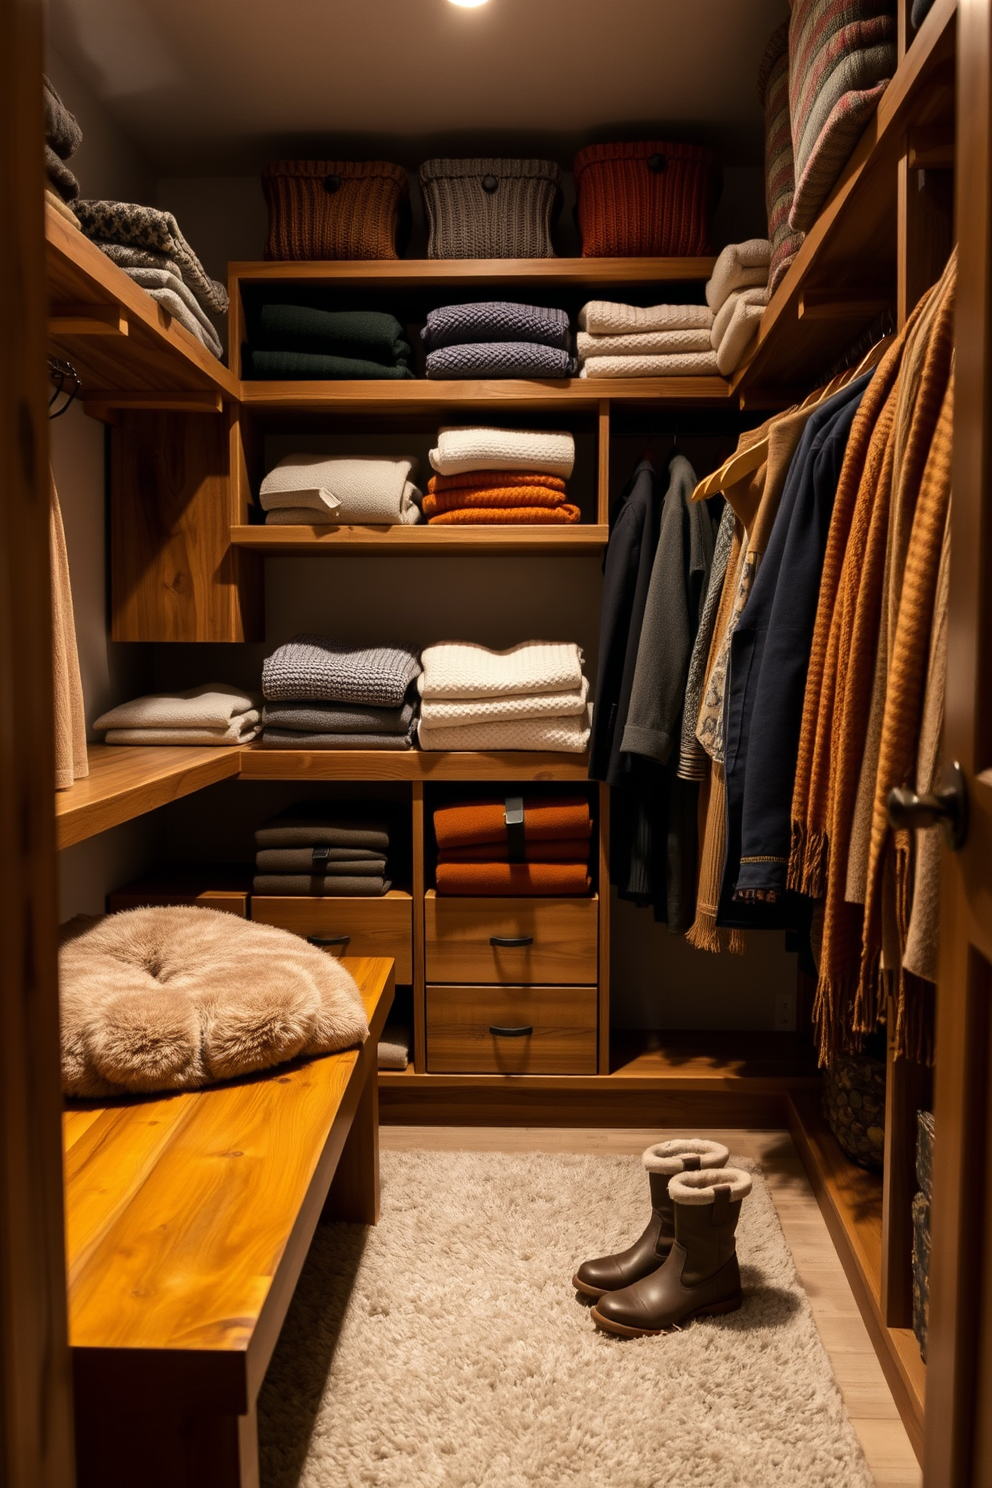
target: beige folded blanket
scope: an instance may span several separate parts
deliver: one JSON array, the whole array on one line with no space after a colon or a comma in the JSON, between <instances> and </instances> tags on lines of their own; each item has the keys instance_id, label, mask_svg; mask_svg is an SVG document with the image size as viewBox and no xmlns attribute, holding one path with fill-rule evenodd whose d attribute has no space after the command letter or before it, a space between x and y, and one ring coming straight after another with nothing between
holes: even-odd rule
<instances>
[{"instance_id":1,"label":"beige folded blanket","mask_svg":"<svg viewBox=\"0 0 992 1488\"><path fill-rule=\"evenodd\" d=\"M190 729L224 730L238 717L258 710L261 706L261 696L256 693L248 693L224 683L208 683L184 691L143 696L118 706L101 715L94 724L95 729Z\"/></svg>"},{"instance_id":2,"label":"beige folded blanket","mask_svg":"<svg viewBox=\"0 0 992 1488\"><path fill-rule=\"evenodd\" d=\"M474 699L524 694L555 693L574 693L582 687L582 651L575 643L528 641L502 651L491 650L479 644L466 642L446 642L427 647L421 655L422 672L417 680L419 693L426 699Z\"/></svg>"},{"instance_id":3,"label":"beige folded blanket","mask_svg":"<svg viewBox=\"0 0 992 1488\"><path fill-rule=\"evenodd\" d=\"M260 488L260 503L265 511L311 508L330 516L331 520L348 523L393 525L411 520L408 515L421 494L411 481L417 462L413 457L384 458L374 457L325 458L303 453L286 455L264 478Z\"/></svg>"},{"instance_id":4,"label":"beige folded blanket","mask_svg":"<svg viewBox=\"0 0 992 1488\"><path fill-rule=\"evenodd\" d=\"M409 1028L391 1023L386 1025L377 1047L377 1061L379 1069L390 1069L405 1070L410 1060L411 1037Z\"/></svg>"},{"instance_id":5,"label":"beige folded blanket","mask_svg":"<svg viewBox=\"0 0 992 1488\"><path fill-rule=\"evenodd\" d=\"M422 720L417 731L421 749L428 751L547 751L581 753L587 748L591 723L591 707L587 707L583 716L498 722L458 728L429 728Z\"/></svg>"},{"instance_id":6,"label":"beige folded blanket","mask_svg":"<svg viewBox=\"0 0 992 1488\"><path fill-rule=\"evenodd\" d=\"M644 332L707 329L712 325L713 313L708 305L676 305L664 304L648 307L642 307L613 302L595 300L588 303L579 311L578 322L580 331L598 335L624 335Z\"/></svg>"},{"instance_id":7,"label":"beige folded blanket","mask_svg":"<svg viewBox=\"0 0 992 1488\"><path fill-rule=\"evenodd\" d=\"M580 331L577 337L577 350L579 357L585 359L592 356L614 356L667 355L711 350L711 334L709 329L702 327L697 329L684 329L665 331L639 332L628 334L596 335Z\"/></svg>"},{"instance_id":8,"label":"beige folded blanket","mask_svg":"<svg viewBox=\"0 0 992 1488\"><path fill-rule=\"evenodd\" d=\"M422 510L411 497L410 504L401 512L398 518L385 522L379 519L375 521L343 518L339 510L330 510L325 507L298 506L281 508L266 512L265 525L280 525L341 526L353 525L364 526L414 525L424 521ZM416 488L411 485L410 492L419 495Z\"/></svg>"},{"instance_id":9,"label":"beige folded blanket","mask_svg":"<svg viewBox=\"0 0 992 1488\"><path fill-rule=\"evenodd\" d=\"M104 741L110 745L140 745L145 746L168 745L232 747L250 742L257 736L261 725L259 712L253 711L232 720L227 729L213 728L123 728L108 730Z\"/></svg>"},{"instance_id":10,"label":"beige folded blanket","mask_svg":"<svg viewBox=\"0 0 992 1488\"><path fill-rule=\"evenodd\" d=\"M596 356L585 359L579 377L588 378L620 378L716 375L718 371L717 354L711 350L664 356Z\"/></svg>"},{"instance_id":11,"label":"beige folded blanket","mask_svg":"<svg viewBox=\"0 0 992 1488\"><path fill-rule=\"evenodd\" d=\"M572 474L575 456L574 436L569 432L513 430L498 428L458 427L439 430L437 447L430 452L430 463L440 475L452 475L470 471L519 469L567 478Z\"/></svg>"},{"instance_id":12,"label":"beige folded blanket","mask_svg":"<svg viewBox=\"0 0 992 1488\"><path fill-rule=\"evenodd\" d=\"M732 305L731 314L726 318L725 327L717 351L717 362L721 375L728 376L738 367L749 349L756 334L770 294L767 289L741 292L727 301L727 305Z\"/></svg>"},{"instance_id":13,"label":"beige folded blanket","mask_svg":"<svg viewBox=\"0 0 992 1488\"><path fill-rule=\"evenodd\" d=\"M712 275L706 286L705 293L707 303L716 315L729 295L735 291L750 287L767 285L771 252L771 242L761 239L752 239L741 243L727 245L718 256Z\"/></svg>"},{"instance_id":14,"label":"beige folded blanket","mask_svg":"<svg viewBox=\"0 0 992 1488\"><path fill-rule=\"evenodd\" d=\"M581 687L572 692L554 692L539 694L517 694L479 699L439 700L424 698L421 703L421 720L430 728L444 727L451 728L464 727L482 723L557 717L576 717L585 714L590 683L583 676Z\"/></svg>"}]
</instances>

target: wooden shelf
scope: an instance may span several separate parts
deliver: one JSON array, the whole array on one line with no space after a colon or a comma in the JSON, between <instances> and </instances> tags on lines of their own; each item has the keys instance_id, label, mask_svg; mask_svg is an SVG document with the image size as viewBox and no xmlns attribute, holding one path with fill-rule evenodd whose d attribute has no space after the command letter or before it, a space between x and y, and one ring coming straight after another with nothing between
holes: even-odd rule
<instances>
[{"instance_id":1,"label":"wooden shelf","mask_svg":"<svg viewBox=\"0 0 992 1488\"><path fill-rule=\"evenodd\" d=\"M158 406L169 407L167 394L199 395L174 406L219 408L222 400L236 400L239 390L238 378L77 229L46 204L46 243L51 349L71 362L79 373L83 386L82 396L87 403L113 405L117 394L125 406L140 406L140 394L161 394Z\"/></svg>"},{"instance_id":2,"label":"wooden shelf","mask_svg":"<svg viewBox=\"0 0 992 1488\"><path fill-rule=\"evenodd\" d=\"M438 286L475 285L486 282L537 282L568 285L625 285L706 281L710 277L715 261L713 256L653 258L593 258L422 260L287 262L232 262L229 266L229 282L366 282L412 286Z\"/></svg>"},{"instance_id":3,"label":"wooden shelf","mask_svg":"<svg viewBox=\"0 0 992 1488\"><path fill-rule=\"evenodd\" d=\"M436 527L425 524L416 526L370 527L348 526L341 527L237 526L231 529L232 545L271 555L329 554L333 553L405 556L532 554L599 554L608 542L609 530L605 524L582 524L571 527L542 526Z\"/></svg>"},{"instance_id":4,"label":"wooden shelf","mask_svg":"<svg viewBox=\"0 0 992 1488\"><path fill-rule=\"evenodd\" d=\"M67 847L216 782L238 774L241 749L237 748L170 746L123 746L91 745L88 752L91 774L64 791L56 792L55 805L58 849Z\"/></svg>"},{"instance_id":5,"label":"wooden shelf","mask_svg":"<svg viewBox=\"0 0 992 1488\"><path fill-rule=\"evenodd\" d=\"M472 380L244 381L241 385L241 405L248 410L268 411L373 413L379 409L400 413L441 410L452 406L543 410L596 411L602 401L639 405L660 403L731 406L731 382L718 376L661 378L526 380L512 379Z\"/></svg>"},{"instance_id":6,"label":"wooden shelf","mask_svg":"<svg viewBox=\"0 0 992 1488\"><path fill-rule=\"evenodd\" d=\"M957 0L936 0L899 65L842 176L763 315L754 352L730 382L745 407L790 402L790 385L805 385L844 351L878 313L878 291L896 306L896 238L897 161L905 146L907 128L952 119ZM809 300L823 295L816 314L809 314Z\"/></svg>"},{"instance_id":7,"label":"wooden shelf","mask_svg":"<svg viewBox=\"0 0 992 1488\"><path fill-rule=\"evenodd\" d=\"M810 1180L917 1457L922 1454L926 1370L915 1336L910 1329L888 1327L881 1306L882 1234L882 1178L858 1167L845 1156L828 1127L817 1096L798 1090L790 1095L788 1113L790 1130Z\"/></svg>"},{"instance_id":8,"label":"wooden shelf","mask_svg":"<svg viewBox=\"0 0 992 1488\"><path fill-rule=\"evenodd\" d=\"M523 752L490 753L472 752L304 750L270 749L253 744L241 750L240 776L244 779L286 780L484 781L488 780L571 781L588 780L588 758L586 754Z\"/></svg>"}]
</instances>

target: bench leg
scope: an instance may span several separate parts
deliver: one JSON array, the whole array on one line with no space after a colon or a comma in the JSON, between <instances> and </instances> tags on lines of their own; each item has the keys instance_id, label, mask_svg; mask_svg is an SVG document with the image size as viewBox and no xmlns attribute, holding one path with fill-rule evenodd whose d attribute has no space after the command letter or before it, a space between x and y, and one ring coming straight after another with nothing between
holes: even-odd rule
<instances>
[{"instance_id":1,"label":"bench leg","mask_svg":"<svg viewBox=\"0 0 992 1488\"><path fill-rule=\"evenodd\" d=\"M76 1435L78 1488L178 1488L259 1488L257 1418L254 1409L246 1416L184 1417L112 1411L81 1414L77 1407Z\"/></svg>"},{"instance_id":2,"label":"bench leg","mask_svg":"<svg viewBox=\"0 0 992 1488\"><path fill-rule=\"evenodd\" d=\"M377 1049L371 1038L363 1047L361 1058L367 1062L367 1071L361 1097L331 1185L322 1215L324 1221L338 1220L366 1224L377 1224L380 1212L378 1090Z\"/></svg>"}]
</instances>

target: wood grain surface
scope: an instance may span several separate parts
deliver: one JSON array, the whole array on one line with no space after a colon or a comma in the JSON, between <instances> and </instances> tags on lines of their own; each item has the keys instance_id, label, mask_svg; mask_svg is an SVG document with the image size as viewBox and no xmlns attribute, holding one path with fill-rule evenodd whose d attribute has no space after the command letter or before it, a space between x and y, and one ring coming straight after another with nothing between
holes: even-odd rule
<instances>
[{"instance_id":1,"label":"wood grain surface","mask_svg":"<svg viewBox=\"0 0 992 1488\"><path fill-rule=\"evenodd\" d=\"M228 266L232 303L238 283L307 282L373 282L377 284L444 286L509 282L515 280L559 284L651 284L662 281L682 283L709 279L715 262L712 256L684 257L491 259L411 259L372 261L327 261L305 262L232 261Z\"/></svg>"},{"instance_id":2,"label":"wood grain surface","mask_svg":"<svg viewBox=\"0 0 992 1488\"><path fill-rule=\"evenodd\" d=\"M430 889L424 898L426 974L427 982L488 983L560 983L594 985L597 981L598 897L549 899L533 898L440 896ZM532 944L520 947L492 946L489 939L493 937L531 937Z\"/></svg>"},{"instance_id":3,"label":"wood grain surface","mask_svg":"<svg viewBox=\"0 0 992 1488\"><path fill-rule=\"evenodd\" d=\"M65 791L55 792L57 846L62 849L216 782L237 775L241 750L234 748L175 746L125 746L89 745L90 774Z\"/></svg>"},{"instance_id":4,"label":"wood grain surface","mask_svg":"<svg viewBox=\"0 0 992 1488\"><path fill-rule=\"evenodd\" d=\"M398 984L411 984L413 979L412 930L412 899L409 893L395 889L380 897L251 896L251 919L277 926L304 937L328 937L347 935L350 939L345 947L327 947L331 954L348 957L387 957L395 961L395 974Z\"/></svg>"},{"instance_id":5,"label":"wood grain surface","mask_svg":"<svg viewBox=\"0 0 992 1488\"><path fill-rule=\"evenodd\" d=\"M595 1074L597 1059L597 1002L595 986L440 986L427 984L427 1068L430 1073L491 1073L507 1075L548 1074ZM525 1036L504 1036L492 1033L491 1027L511 1028L528 1027L533 1031Z\"/></svg>"},{"instance_id":6,"label":"wood grain surface","mask_svg":"<svg viewBox=\"0 0 992 1488\"><path fill-rule=\"evenodd\" d=\"M240 778L279 780L362 780L551 781L587 781L589 764L585 754L528 752L419 751L275 750L253 745L241 749Z\"/></svg>"},{"instance_id":7,"label":"wood grain surface","mask_svg":"<svg viewBox=\"0 0 992 1488\"><path fill-rule=\"evenodd\" d=\"M236 546L271 555L318 554L326 555L338 553L346 555L386 553L390 556L429 556L478 554L482 556L541 553L586 555L600 551L608 542L608 528L604 525L588 523L568 527L513 525L461 529L425 525L412 526L284 526L242 525L231 528L231 542Z\"/></svg>"}]
</instances>

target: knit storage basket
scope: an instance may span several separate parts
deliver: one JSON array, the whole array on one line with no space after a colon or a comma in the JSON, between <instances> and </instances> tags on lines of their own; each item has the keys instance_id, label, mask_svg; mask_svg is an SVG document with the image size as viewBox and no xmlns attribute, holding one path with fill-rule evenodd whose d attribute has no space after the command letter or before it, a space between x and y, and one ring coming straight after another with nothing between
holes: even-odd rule
<instances>
[{"instance_id":1,"label":"knit storage basket","mask_svg":"<svg viewBox=\"0 0 992 1488\"><path fill-rule=\"evenodd\" d=\"M435 259L490 258L554 258L551 238L552 224L561 200L561 171L554 162L534 159L468 159L430 159L420 166L420 180L427 211L429 230L428 257Z\"/></svg>"},{"instance_id":2,"label":"knit storage basket","mask_svg":"<svg viewBox=\"0 0 992 1488\"><path fill-rule=\"evenodd\" d=\"M697 256L708 252L708 223L715 172L714 152L704 147L655 141L593 145L579 151L574 162L578 224L581 232L583 257Z\"/></svg>"},{"instance_id":3,"label":"knit storage basket","mask_svg":"<svg viewBox=\"0 0 992 1488\"><path fill-rule=\"evenodd\" d=\"M398 258L397 235L403 211L408 205L409 187L405 170L388 162L292 161L275 162L262 172L262 185L269 213L269 229L265 252L266 260L373 260Z\"/></svg>"},{"instance_id":4,"label":"knit storage basket","mask_svg":"<svg viewBox=\"0 0 992 1488\"><path fill-rule=\"evenodd\" d=\"M837 1058L824 1073L824 1111L830 1128L843 1151L860 1166L879 1172L883 1167L886 1069L885 1062L866 1055L853 1055Z\"/></svg>"}]
</instances>

